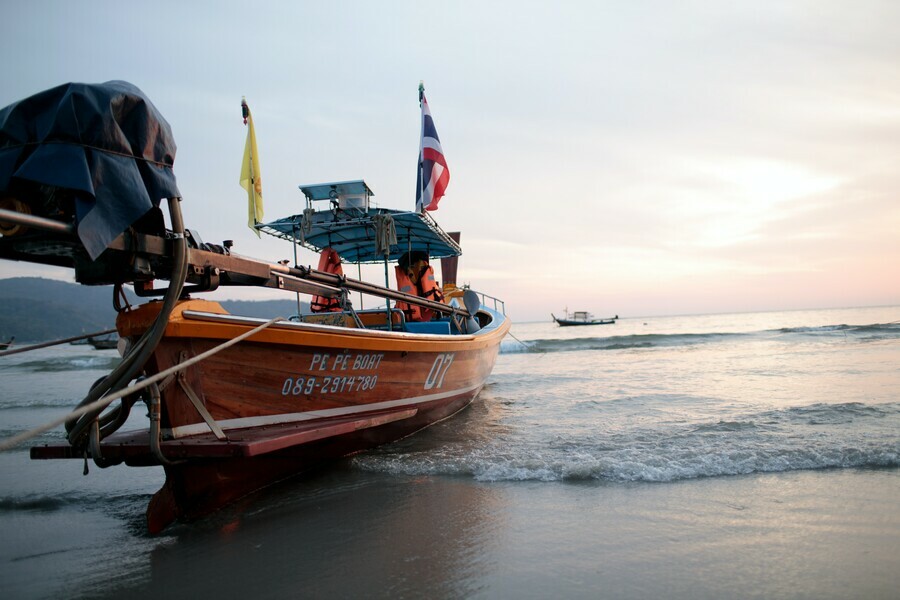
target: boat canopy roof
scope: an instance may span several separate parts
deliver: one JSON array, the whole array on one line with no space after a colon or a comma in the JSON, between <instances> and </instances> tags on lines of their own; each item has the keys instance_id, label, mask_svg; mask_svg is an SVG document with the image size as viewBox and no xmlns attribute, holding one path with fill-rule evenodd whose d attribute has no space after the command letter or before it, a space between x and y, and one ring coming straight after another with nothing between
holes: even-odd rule
<instances>
[{"instance_id":1,"label":"boat canopy roof","mask_svg":"<svg viewBox=\"0 0 900 600\"><path fill-rule=\"evenodd\" d=\"M377 263L397 260L409 251L423 251L431 258L443 258L461 255L461 247L426 213L422 213L376 208L356 208L346 209L334 208L330 210L307 211L303 214L286 217L269 223L258 225L259 231L299 244L308 249L318 252L327 247L332 247L345 263ZM386 254L378 245L377 238L385 236L384 230L392 227L395 232L394 242L388 245L389 250Z\"/></svg>"},{"instance_id":2,"label":"boat canopy roof","mask_svg":"<svg viewBox=\"0 0 900 600\"><path fill-rule=\"evenodd\" d=\"M461 248L427 213L370 207L369 198L374 194L363 180L299 186L307 201L307 209L302 213L256 226L260 231L300 245L317 253L328 247L333 248L345 263L376 263L399 260L407 252L424 252L431 258L444 258L462 255ZM329 201L328 207L322 210L314 210L313 201Z\"/></svg>"}]
</instances>

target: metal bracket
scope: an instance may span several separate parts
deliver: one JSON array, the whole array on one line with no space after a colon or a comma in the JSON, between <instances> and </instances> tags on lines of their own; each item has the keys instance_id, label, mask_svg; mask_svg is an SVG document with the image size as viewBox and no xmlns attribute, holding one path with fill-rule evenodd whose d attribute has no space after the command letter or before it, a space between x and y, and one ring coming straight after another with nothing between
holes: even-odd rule
<instances>
[{"instance_id":1,"label":"metal bracket","mask_svg":"<svg viewBox=\"0 0 900 600\"><path fill-rule=\"evenodd\" d=\"M177 374L177 382L181 388L188 397L195 408L217 439L221 441L227 440L227 436L208 411L200 399L185 378L186 371L182 370ZM179 363L185 362L188 359L186 351L181 351Z\"/></svg>"}]
</instances>

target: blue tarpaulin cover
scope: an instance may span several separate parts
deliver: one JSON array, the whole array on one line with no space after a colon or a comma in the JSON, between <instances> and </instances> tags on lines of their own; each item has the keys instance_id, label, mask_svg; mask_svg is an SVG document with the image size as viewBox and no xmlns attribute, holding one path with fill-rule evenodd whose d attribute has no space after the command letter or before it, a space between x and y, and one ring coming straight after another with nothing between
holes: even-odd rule
<instances>
[{"instance_id":1,"label":"blue tarpaulin cover","mask_svg":"<svg viewBox=\"0 0 900 600\"><path fill-rule=\"evenodd\" d=\"M75 191L75 217L79 238L93 260L100 255L110 242L164 198L180 197L173 169L176 147L169 125L140 89L125 81L112 81L101 84L68 83L45 91L0 109L0 191L7 191L15 179L25 180Z\"/></svg>"}]
</instances>

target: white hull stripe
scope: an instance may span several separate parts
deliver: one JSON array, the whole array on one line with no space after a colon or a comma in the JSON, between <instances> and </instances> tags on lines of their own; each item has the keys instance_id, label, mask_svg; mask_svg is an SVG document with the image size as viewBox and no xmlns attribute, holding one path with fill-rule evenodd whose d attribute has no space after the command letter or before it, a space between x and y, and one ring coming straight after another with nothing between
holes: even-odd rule
<instances>
[{"instance_id":1,"label":"white hull stripe","mask_svg":"<svg viewBox=\"0 0 900 600\"><path fill-rule=\"evenodd\" d=\"M329 409L253 417L245 417L215 421L224 430L230 430L307 421L325 418L346 416L361 413L408 406L444 399L478 390L484 383L450 391L416 397ZM165 436L171 438L177 438L208 433L211 429L204 422L162 430Z\"/></svg>"}]
</instances>

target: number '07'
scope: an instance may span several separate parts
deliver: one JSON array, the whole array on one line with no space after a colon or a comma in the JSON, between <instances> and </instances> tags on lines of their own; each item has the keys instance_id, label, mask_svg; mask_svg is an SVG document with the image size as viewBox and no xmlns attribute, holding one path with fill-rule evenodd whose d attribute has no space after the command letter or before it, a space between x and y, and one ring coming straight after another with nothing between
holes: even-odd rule
<instances>
[{"instance_id":1,"label":"number '07'","mask_svg":"<svg viewBox=\"0 0 900 600\"><path fill-rule=\"evenodd\" d=\"M423 388L427 390L435 388L441 388L443 384L444 378L452 363L454 358L454 354L450 353L438 354L427 377Z\"/></svg>"}]
</instances>

